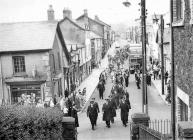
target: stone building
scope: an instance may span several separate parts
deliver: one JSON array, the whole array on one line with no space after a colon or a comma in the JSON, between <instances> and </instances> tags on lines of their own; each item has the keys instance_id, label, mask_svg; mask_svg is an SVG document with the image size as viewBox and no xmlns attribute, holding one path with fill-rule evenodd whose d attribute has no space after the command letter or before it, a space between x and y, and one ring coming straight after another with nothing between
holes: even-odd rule
<instances>
[{"instance_id":1,"label":"stone building","mask_svg":"<svg viewBox=\"0 0 193 140\"><path fill-rule=\"evenodd\" d=\"M174 59L175 65L175 71L177 90L178 111L178 120L183 121L193 120L193 81L193 50L193 26L192 28L193 20L193 1L191 0L173 0L174 5L173 6L173 24L172 24L174 31L174 45L175 51L174 49L175 57L175 61Z\"/></svg>"},{"instance_id":2,"label":"stone building","mask_svg":"<svg viewBox=\"0 0 193 140\"><path fill-rule=\"evenodd\" d=\"M69 58L66 52L66 47L62 40L63 40L58 28L58 22L54 21L45 21L41 22L33 22L11 23L4 23L0 24L0 92L1 90L0 99L0 103L18 103L21 99L21 95L24 94L30 95L32 93L36 95L36 99L46 100L48 101L55 95L58 97L64 94L64 85L63 67L67 66L69 62Z\"/></svg>"},{"instance_id":3,"label":"stone building","mask_svg":"<svg viewBox=\"0 0 193 140\"><path fill-rule=\"evenodd\" d=\"M77 82L79 83L83 81L91 72L91 48L90 31L87 29L85 29L80 26L74 21L73 21L71 13L73 13L68 9L64 9L63 13L64 17L60 22L59 25L61 29L62 33L63 36L72 60L74 64L72 64L77 66L71 68L71 73L74 75L72 79L73 83Z\"/></svg>"},{"instance_id":4,"label":"stone building","mask_svg":"<svg viewBox=\"0 0 193 140\"><path fill-rule=\"evenodd\" d=\"M103 38L103 39L102 56L103 58L106 53L108 49L111 45L112 41L111 43L111 26L105 23L98 18L98 16L95 16L95 19L90 18L88 15L88 12L85 8L83 15L82 15L76 19L77 23L82 27L84 28L92 31L98 35Z\"/></svg>"}]
</instances>

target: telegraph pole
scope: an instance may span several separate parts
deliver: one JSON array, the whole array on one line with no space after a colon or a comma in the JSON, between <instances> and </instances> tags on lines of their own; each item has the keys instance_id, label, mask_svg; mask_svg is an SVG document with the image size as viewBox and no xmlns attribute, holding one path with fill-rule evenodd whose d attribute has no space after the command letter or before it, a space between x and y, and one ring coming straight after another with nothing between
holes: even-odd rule
<instances>
[{"instance_id":1,"label":"telegraph pole","mask_svg":"<svg viewBox=\"0 0 193 140\"><path fill-rule=\"evenodd\" d=\"M165 78L164 73L164 49L163 42L164 28L164 21L163 16L162 14L160 20L161 18L161 26L160 24L161 28L161 77L162 75L161 80L162 84L161 82L162 88L162 95L164 95L164 78L165 80L164 76Z\"/></svg>"},{"instance_id":2,"label":"telegraph pole","mask_svg":"<svg viewBox=\"0 0 193 140\"><path fill-rule=\"evenodd\" d=\"M145 0L141 0L141 17L142 33L142 58L143 56L142 65L142 89L143 105L142 111L144 112L144 106L145 108L145 113L148 114L148 107L147 92L147 85L146 81L147 83L146 78L147 74L146 69L146 2Z\"/></svg>"},{"instance_id":3,"label":"telegraph pole","mask_svg":"<svg viewBox=\"0 0 193 140\"><path fill-rule=\"evenodd\" d=\"M170 25L171 37L170 35L171 39L170 43L171 45L171 123L172 129L171 127L172 131L171 130L172 134L172 140L176 140L177 139L176 136L176 100L175 85L175 73L174 58L174 44L173 33L174 35L173 30L172 24L173 22L173 0L170 0Z\"/></svg>"}]
</instances>

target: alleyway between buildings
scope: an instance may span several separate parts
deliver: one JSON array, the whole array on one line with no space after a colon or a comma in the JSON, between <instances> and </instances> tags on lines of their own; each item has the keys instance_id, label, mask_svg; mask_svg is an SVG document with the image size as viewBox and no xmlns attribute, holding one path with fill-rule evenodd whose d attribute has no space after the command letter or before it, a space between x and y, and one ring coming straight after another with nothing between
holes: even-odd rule
<instances>
[{"instance_id":1,"label":"alleyway between buildings","mask_svg":"<svg viewBox=\"0 0 193 140\"><path fill-rule=\"evenodd\" d=\"M98 118L96 129L93 131L91 127L89 119L86 115L86 111L87 105L85 108L82 113L79 114L79 122L80 126L78 129L78 140L118 140L129 140L130 138L130 129L129 124L127 127L123 127L120 117L120 111L118 108L117 113L117 117L115 117L115 123L111 125L111 128L107 128L105 124L106 123L102 121L102 106L104 102L104 100L100 100L99 98L99 94L97 89L95 89L91 96L91 97L95 97L97 102L99 103L100 112ZM151 120L156 120L154 119L161 120L170 119L170 106L169 106L163 101L159 95L158 91L153 85L150 87L148 87L148 93L149 111L149 115ZM129 86L126 91L128 91L130 96L131 108L132 108L129 113L129 120L131 123L131 115L134 113L138 113L143 111L141 111L142 103L142 99L141 90L137 88L135 81L134 75L130 75L130 81ZM109 94L113 85L110 79L109 77L105 88L104 98L108 97ZM90 85L95 84L96 84L95 81L90 81ZM128 64L126 60L124 68L125 67L129 68L128 67Z\"/></svg>"}]
</instances>

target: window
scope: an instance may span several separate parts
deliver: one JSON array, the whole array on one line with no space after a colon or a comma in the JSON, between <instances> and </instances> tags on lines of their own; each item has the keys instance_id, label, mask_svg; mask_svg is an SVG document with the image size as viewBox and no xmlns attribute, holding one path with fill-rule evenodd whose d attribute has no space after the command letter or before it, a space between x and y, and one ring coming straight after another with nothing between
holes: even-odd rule
<instances>
[{"instance_id":1,"label":"window","mask_svg":"<svg viewBox=\"0 0 193 140\"><path fill-rule=\"evenodd\" d=\"M61 68L61 62L60 57L60 53L59 52L57 53L58 57L58 64L60 70Z\"/></svg>"},{"instance_id":2,"label":"window","mask_svg":"<svg viewBox=\"0 0 193 140\"><path fill-rule=\"evenodd\" d=\"M179 20L183 19L183 7L182 3L183 5L182 0L177 0L177 6L176 4L177 8L176 6L177 12L176 10L177 13L176 14L177 20Z\"/></svg>"},{"instance_id":3,"label":"window","mask_svg":"<svg viewBox=\"0 0 193 140\"><path fill-rule=\"evenodd\" d=\"M14 72L15 73L21 73L26 72L25 64L25 60L24 56L14 56L13 58Z\"/></svg>"},{"instance_id":4,"label":"window","mask_svg":"<svg viewBox=\"0 0 193 140\"><path fill-rule=\"evenodd\" d=\"M185 1L183 0L173 0L173 18L174 24L178 26L179 24L179 26L184 24L184 15L185 5Z\"/></svg>"},{"instance_id":5,"label":"window","mask_svg":"<svg viewBox=\"0 0 193 140\"><path fill-rule=\"evenodd\" d=\"M191 10L190 15L191 13L190 18L191 16L190 24L193 24L193 0L190 0L190 12Z\"/></svg>"},{"instance_id":6,"label":"window","mask_svg":"<svg viewBox=\"0 0 193 140\"><path fill-rule=\"evenodd\" d=\"M51 60L51 64L53 67L53 73L57 72L56 71L56 67L55 62L54 54L50 54Z\"/></svg>"}]
</instances>

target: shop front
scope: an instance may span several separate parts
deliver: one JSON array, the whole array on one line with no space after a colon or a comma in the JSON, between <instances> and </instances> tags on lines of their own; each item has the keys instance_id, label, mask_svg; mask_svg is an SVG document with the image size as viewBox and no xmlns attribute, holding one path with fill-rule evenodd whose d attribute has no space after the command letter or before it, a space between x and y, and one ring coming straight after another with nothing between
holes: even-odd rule
<instances>
[{"instance_id":1,"label":"shop front","mask_svg":"<svg viewBox=\"0 0 193 140\"><path fill-rule=\"evenodd\" d=\"M24 94L26 98L31 98L33 96L35 99L36 104L40 99L42 100L44 99L43 90L42 92L41 88L42 90L41 85L46 82L44 81L26 81L14 82L6 81L6 83L10 88L10 96L11 104L13 104L21 102L22 98L22 97Z\"/></svg>"}]
</instances>

